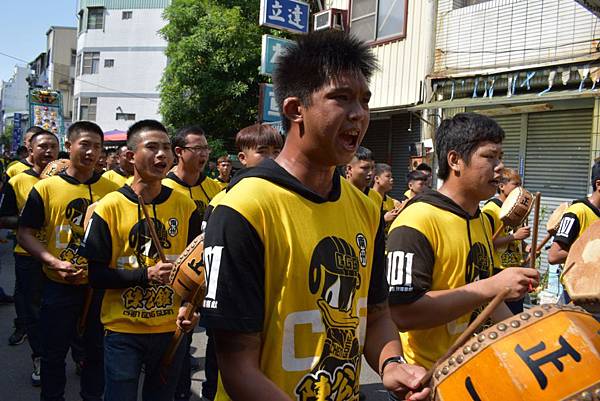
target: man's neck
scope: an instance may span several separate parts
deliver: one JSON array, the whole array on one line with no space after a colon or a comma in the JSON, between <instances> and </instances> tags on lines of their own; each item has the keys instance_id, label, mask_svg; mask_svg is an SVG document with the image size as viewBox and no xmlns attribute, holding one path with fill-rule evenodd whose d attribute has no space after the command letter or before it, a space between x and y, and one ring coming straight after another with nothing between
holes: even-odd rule
<instances>
[{"instance_id":1,"label":"man's neck","mask_svg":"<svg viewBox=\"0 0 600 401\"><path fill-rule=\"evenodd\" d=\"M374 184L373 188L376 192L380 194L382 198L385 198L386 193L381 186L375 185Z\"/></svg>"},{"instance_id":2,"label":"man's neck","mask_svg":"<svg viewBox=\"0 0 600 401\"><path fill-rule=\"evenodd\" d=\"M459 187L456 183L445 181L443 185L440 187L439 192L444 195L451 199L470 215L473 216L475 215L478 209L479 205L479 199L475 199L468 193L464 191L464 189Z\"/></svg>"},{"instance_id":3,"label":"man's neck","mask_svg":"<svg viewBox=\"0 0 600 401\"><path fill-rule=\"evenodd\" d=\"M29 155L25 160L31 165L33 165L34 164L32 155Z\"/></svg>"},{"instance_id":4,"label":"man's neck","mask_svg":"<svg viewBox=\"0 0 600 401\"><path fill-rule=\"evenodd\" d=\"M88 170L78 169L73 166L73 164L71 164L67 169L66 171L67 175L68 175L76 179L81 183L84 183L88 181L94 174L94 170L95 169L91 168Z\"/></svg>"},{"instance_id":5,"label":"man's neck","mask_svg":"<svg viewBox=\"0 0 600 401\"><path fill-rule=\"evenodd\" d=\"M43 171L47 164L43 166L35 163L33 163L32 169L39 175Z\"/></svg>"},{"instance_id":6,"label":"man's neck","mask_svg":"<svg viewBox=\"0 0 600 401\"><path fill-rule=\"evenodd\" d=\"M597 189L597 191L593 192L591 196L588 198L589 202L597 208L600 209L600 193Z\"/></svg>"},{"instance_id":7,"label":"man's neck","mask_svg":"<svg viewBox=\"0 0 600 401\"><path fill-rule=\"evenodd\" d=\"M507 195L504 195L504 193L500 193L498 196L498 198L503 204L506 199L507 199Z\"/></svg>"},{"instance_id":8,"label":"man's neck","mask_svg":"<svg viewBox=\"0 0 600 401\"><path fill-rule=\"evenodd\" d=\"M177 177L183 181L189 186L195 186L198 181L200 177L201 173L200 169L197 170L188 168L182 164L178 164L173 172Z\"/></svg>"},{"instance_id":9,"label":"man's neck","mask_svg":"<svg viewBox=\"0 0 600 401\"><path fill-rule=\"evenodd\" d=\"M324 198L328 197L332 189L335 166L320 166L309 159L306 155L299 152L287 150L285 147L275 161L305 186L317 194Z\"/></svg>"},{"instance_id":10,"label":"man's neck","mask_svg":"<svg viewBox=\"0 0 600 401\"><path fill-rule=\"evenodd\" d=\"M226 176L226 177L220 174L219 174L218 178L222 181L225 182L229 182L229 176Z\"/></svg>"},{"instance_id":11,"label":"man's neck","mask_svg":"<svg viewBox=\"0 0 600 401\"><path fill-rule=\"evenodd\" d=\"M128 177L132 175L128 173L127 170L122 167L121 164L119 164L116 166L116 170L117 169L122 173Z\"/></svg>"},{"instance_id":12,"label":"man's neck","mask_svg":"<svg viewBox=\"0 0 600 401\"><path fill-rule=\"evenodd\" d=\"M131 184L131 187L138 196L142 196L145 203L150 203L160 194L161 190L161 180L146 181L138 174L134 173L133 180Z\"/></svg>"}]
</instances>

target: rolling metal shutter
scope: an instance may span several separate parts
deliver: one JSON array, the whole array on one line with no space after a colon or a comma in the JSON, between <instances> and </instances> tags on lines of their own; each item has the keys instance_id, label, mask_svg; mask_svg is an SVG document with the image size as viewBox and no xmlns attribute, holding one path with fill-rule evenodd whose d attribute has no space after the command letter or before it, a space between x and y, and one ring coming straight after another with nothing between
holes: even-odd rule
<instances>
[{"instance_id":1,"label":"rolling metal shutter","mask_svg":"<svg viewBox=\"0 0 600 401\"><path fill-rule=\"evenodd\" d=\"M524 183L528 190L541 192L544 197L575 199L585 196L588 190L592 119L592 109L583 109L579 110L571 110L535 113L530 113L528 117L528 127L526 149Z\"/></svg>"},{"instance_id":2,"label":"rolling metal shutter","mask_svg":"<svg viewBox=\"0 0 600 401\"><path fill-rule=\"evenodd\" d=\"M390 131L391 118L386 118L384 119L371 120L367 131L361 145L371 150L373 154L373 157L376 163L389 163L390 157L388 147Z\"/></svg>"},{"instance_id":3,"label":"rolling metal shutter","mask_svg":"<svg viewBox=\"0 0 600 401\"><path fill-rule=\"evenodd\" d=\"M505 132L505 138L503 142L504 159L503 159L505 167L514 169L519 172L519 153L521 133L521 114L510 115L495 117L494 119L502 128Z\"/></svg>"},{"instance_id":4,"label":"rolling metal shutter","mask_svg":"<svg viewBox=\"0 0 600 401\"><path fill-rule=\"evenodd\" d=\"M393 198L398 199L406 191L407 187L406 176L409 171L409 161L411 154L410 147L421 140L421 131L420 133L421 122L418 117L411 114L397 114L392 117L392 136L391 140L392 160L391 166L394 179L394 185L390 194Z\"/></svg>"}]
</instances>

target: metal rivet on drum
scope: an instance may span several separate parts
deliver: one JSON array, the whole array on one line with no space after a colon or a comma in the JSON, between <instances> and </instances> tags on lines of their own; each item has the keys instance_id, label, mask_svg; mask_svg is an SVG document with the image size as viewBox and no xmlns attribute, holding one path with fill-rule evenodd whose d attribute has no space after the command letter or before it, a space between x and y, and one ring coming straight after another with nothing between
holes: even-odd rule
<instances>
[{"instance_id":1,"label":"metal rivet on drum","mask_svg":"<svg viewBox=\"0 0 600 401\"><path fill-rule=\"evenodd\" d=\"M495 340L498 336L499 335L495 332L491 332L488 336L491 340Z\"/></svg>"},{"instance_id":2,"label":"metal rivet on drum","mask_svg":"<svg viewBox=\"0 0 600 401\"><path fill-rule=\"evenodd\" d=\"M439 371L436 371L434 377L435 375L435 379L439 379L439 378L441 374Z\"/></svg>"},{"instance_id":3,"label":"metal rivet on drum","mask_svg":"<svg viewBox=\"0 0 600 401\"><path fill-rule=\"evenodd\" d=\"M514 328L518 328L520 326L520 322L518 321L511 321L510 324L511 327Z\"/></svg>"},{"instance_id":4,"label":"metal rivet on drum","mask_svg":"<svg viewBox=\"0 0 600 401\"><path fill-rule=\"evenodd\" d=\"M596 389L594 391L594 395L599 401L600 399L600 388Z\"/></svg>"},{"instance_id":5,"label":"metal rivet on drum","mask_svg":"<svg viewBox=\"0 0 600 401\"><path fill-rule=\"evenodd\" d=\"M536 317L541 317L543 314L543 312L538 310L536 311L532 314Z\"/></svg>"},{"instance_id":6,"label":"metal rivet on drum","mask_svg":"<svg viewBox=\"0 0 600 401\"><path fill-rule=\"evenodd\" d=\"M479 343L474 343L471 347L472 351L475 352L479 349L480 346Z\"/></svg>"},{"instance_id":7,"label":"metal rivet on drum","mask_svg":"<svg viewBox=\"0 0 600 401\"><path fill-rule=\"evenodd\" d=\"M478 341L481 342L485 341L486 337L485 334L480 334L478 337Z\"/></svg>"},{"instance_id":8,"label":"metal rivet on drum","mask_svg":"<svg viewBox=\"0 0 600 401\"><path fill-rule=\"evenodd\" d=\"M593 401L593 399L592 395L589 391L585 391L581 393L580 398L583 401Z\"/></svg>"},{"instance_id":9,"label":"metal rivet on drum","mask_svg":"<svg viewBox=\"0 0 600 401\"><path fill-rule=\"evenodd\" d=\"M470 346L466 346L463 348L463 352L465 355L471 352L471 348Z\"/></svg>"},{"instance_id":10,"label":"metal rivet on drum","mask_svg":"<svg viewBox=\"0 0 600 401\"><path fill-rule=\"evenodd\" d=\"M528 320L530 317L531 316L527 313L522 313L520 316L521 319L524 320Z\"/></svg>"},{"instance_id":11,"label":"metal rivet on drum","mask_svg":"<svg viewBox=\"0 0 600 401\"><path fill-rule=\"evenodd\" d=\"M449 368L446 366L445 365L442 369L442 374L447 375L449 372Z\"/></svg>"},{"instance_id":12,"label":"metal rivet on drum","mask_svg":"<svg viewBox=\"0 0 600 401\"><path fill-rule=\"evenodd\" d=\"M454 358L450 358L448 362L450 366L454 366L455 364L455 360Z\"/></svg>"},{"instance_id":13,"label":"metal rivet on drum","mask_svg":"<svg viewBox=\"0 0 600 401\"><path fill-rule=\"evenodd\" d=\"M463 362L464 360L464 359L463 355L458 355L456 359L456 360L459 364Z\"/></svg>"},{"instance_id":14,"label":"metal rivet on drum","mask_svg":"<svg viewBox=\"0 0 600 401\"><path fill-rule=\"evenodd\" d=\"M507 325L503 323L501 323L497 325L497 329L500 331L505 331L507 329Z\"/></svg>"},{"instance_id":15,"label":"metal rivet on drum","mask_svg":"<svg viewBox=\"0 0 600 401\"><path fill-rule=\"evenodd\" d=\"M551 309L551 305L549 304L543 304L542 307L544 310L548 310Z\"/></svg>"}]
</instances>

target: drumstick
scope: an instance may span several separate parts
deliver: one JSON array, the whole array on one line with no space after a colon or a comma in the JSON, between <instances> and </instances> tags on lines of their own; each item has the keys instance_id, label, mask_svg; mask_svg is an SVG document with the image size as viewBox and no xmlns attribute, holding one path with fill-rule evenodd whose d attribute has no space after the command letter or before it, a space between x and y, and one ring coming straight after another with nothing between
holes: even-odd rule
<instances>
[{"instance_id":1,"label":"drumstick","mask_svg":"<svg viewBox=\"0 0 600 401\"><path fill-rule=\"evenodd\" d=\"M138 201L140 205L148 225L152 241L159 255L160 259L163 263L168 263L161 245L157 234L155 228L153 221L150 217L143 199L142 196L138 195Z\"/></svg>"},{"instance_id":2,"label":"drumstick","mask_svg":"<svg viewBox=\"0 0 600 401\"><path fill-rule=\"evenodd\" d=\"M541 241L536 250L536 258L537 256L537 255L543 248L546 243L551 239L554 234L550 232L548 232L542 241ZM531 254L529 254L525 260L524 264L527 265L529 262L531 258Z\"/></svg>"},{"instance_id":3,"label":"drumstick","mask_svg":"<svg viewBox=\"0 0 600 401\"><path fill-rule=\"evenodd\" d=\"M492 238L492 242L494 242L502 231L503 231L505 224L504 226L504 222L501 222L501 223L497 231L493 234Z\"/></svg>"},{"instance_id":4,"label":"drumstick","mask_svg":"<svg viewBox=\"0 0 600 401\"><path fill-rule=\"evenodd\" d=\"M535 196L534 205L534 215L531 248L529 257L530 261L530 267L535 269L535 265L538 245L537 244L538 235L539 219L539 213L541 198L541 193L537 192Z\"/></svg>"},{"instance_id":5,"label":"drumstick","mask_svg":"<svg viewBox=\"0 0 600 401\"><path fill-rule=\"evenodd\" d=\"M178 325L167 349L163 355L160 365L160 378L163 384L167 383L169 369L178 348L184 336L185 333ZM195 291L190 302L186 303L184 314L184 320L188 320L191 321L195 312L204 298L204 286L198 286Z\"/></svg>"},{"instance_id":6,"label":"drumstick","mask_svg":"<svg viewBox=\"0 0 600 401\"><path fill-rule=\"evenodd\" d=\"M492 313L505 298L510 291L510 288L506 287L492 299L492 300L477 317L458 338L455 342L441 358L437 360L430 370L428 370L425 376L421 379L419 388L425 387L429 382L438 366L445 360L466 343L469 338L471 338L480 325L485 322Z\"/></svg>"}]
</instances>

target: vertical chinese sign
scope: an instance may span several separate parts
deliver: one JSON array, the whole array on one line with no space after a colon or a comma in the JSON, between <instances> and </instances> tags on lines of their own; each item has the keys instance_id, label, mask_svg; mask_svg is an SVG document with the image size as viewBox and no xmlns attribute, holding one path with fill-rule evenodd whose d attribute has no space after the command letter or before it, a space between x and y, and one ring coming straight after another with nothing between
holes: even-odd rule
<instances>
[{"instance_id":1,"label":"vertical chinese sign","mask_svg":"<svg viewBox=\"0 0 600 401\"><path fill-rule=\"evenodd\" d=\"M20 113L14 113L13 118L13 131L12 144L11 149L14 154L20 145L20 144L22 136L22 114Z\"/></svg>"},{"instance_id":2,"label":"vertical chinese sign","mask_svg":"<svg viewBox=\"0 0 600 401\"><path fill-rule=\"evenodd\" d=\"M64 129L62 111L62 97L60 92L51 90L35 89L31 89L29 93L29 106L31 122L31 126L38 126L53 133L58 137L61 149L64 147Z\"/></svg>"}]
</instances>

